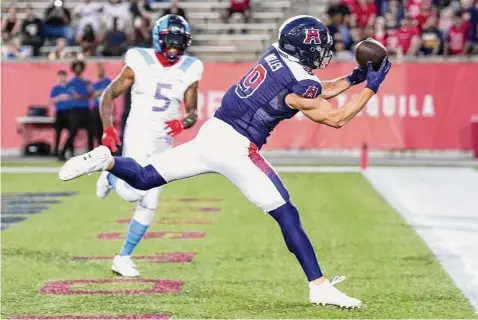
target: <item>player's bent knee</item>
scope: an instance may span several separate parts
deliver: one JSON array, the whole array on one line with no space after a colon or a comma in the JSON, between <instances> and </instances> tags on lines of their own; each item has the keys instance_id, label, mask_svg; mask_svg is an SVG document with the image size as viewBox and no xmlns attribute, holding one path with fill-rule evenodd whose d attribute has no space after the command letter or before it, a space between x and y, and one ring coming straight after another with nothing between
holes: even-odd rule
<instances>
[{"instance_id":1,"label":"player's bent knee","mask_svg":"<svg viewBox=\"0 0 478 320\"><path fill-rule=\"evenodd\" d=\"M131 185L133 187L140 190L148 190L157 187L161 186L167 183L167 182L158 172L151 164L147 166L142 168L139 175Z\"/></svg>"},{"instance_id":2,"label":"player's bent knee","mask_svg":"<svg viewBox=\"0 0 478 320\"><path fill-rule=\"evenodd\" d=\"M140 201L140 205L148 209L154 210L157 208L159 200L159 196L161 188L154 188L143 193L143 196Z\"/></svg>"}]
</instances>

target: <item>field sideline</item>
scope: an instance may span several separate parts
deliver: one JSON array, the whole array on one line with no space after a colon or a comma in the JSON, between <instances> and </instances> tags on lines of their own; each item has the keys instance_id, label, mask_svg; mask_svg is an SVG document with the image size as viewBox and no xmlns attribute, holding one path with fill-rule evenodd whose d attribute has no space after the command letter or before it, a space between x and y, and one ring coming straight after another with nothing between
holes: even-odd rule
<instances>
[{"instance_id":1,"label":"field sideline","mask_svg":"<svg viewBox=\"0 0 478 320\"><path fill-rule=\"evenodd\" d=\"M307 304L307 284L293 256L288 253L279 230L273 221L247 201L243 195L225 179L217 175L208 175L174 183L165 188L155 224L151 228L150 237L139 246L136 255L141 257L136 261L142 274L141 281L121 284L109 270L110 258L118 251L133 205L123 202L115 194L100 202L94 194L95 175L64 184L55 175L38 173L2 175L2 195L14 199L12 203L24 205L22 209L2 211L2 217L23 217L27 219L2 231L2 319L31 315L67 316L152 315L177 318L477 318L472 307L445 272L422 240L376 192L360 173L330 173L280 173L301 214L304 225L317 251L322 268L327 276L346 275L348 279L338 286L346 292L363 300L365 305L361 310L347 311L331 307L318 307ZM28 215L19 211L27 209L45 197L52 201L46 209ZM52 195L17 195L17 193L73 192L70 196ZM97 280L109 280L105 284Z\"/></svg>"}]
</instances>

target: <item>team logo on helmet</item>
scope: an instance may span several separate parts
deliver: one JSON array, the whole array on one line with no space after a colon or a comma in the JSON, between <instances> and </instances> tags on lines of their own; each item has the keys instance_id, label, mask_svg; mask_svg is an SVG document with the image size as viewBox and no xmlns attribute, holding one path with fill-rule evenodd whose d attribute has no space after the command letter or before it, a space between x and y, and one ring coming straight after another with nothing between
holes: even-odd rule
<instances>
[{"instance_id":1,"label":"team logo on helmet","mask_svg":"<svg viewBox=\"0 0 478 320\"><path fill-rule=\"evenodd\" d=\"M321 42L318 29L313 29L313 28L311 29L307 29L306 32L306 36L303 42L306 44L312 44L312 42L317 45L321 43Z\"/></svg>"}]
</instances>

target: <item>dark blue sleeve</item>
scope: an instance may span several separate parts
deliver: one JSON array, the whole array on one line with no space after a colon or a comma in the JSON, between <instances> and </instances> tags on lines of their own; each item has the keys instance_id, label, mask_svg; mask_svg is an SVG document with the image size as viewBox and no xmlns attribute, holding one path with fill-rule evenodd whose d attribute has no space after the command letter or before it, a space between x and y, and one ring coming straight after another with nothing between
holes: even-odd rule
<instances>
[{"instance_id":1,"label":"dark blue sleeve","mask_svg":"<svg viewBox=\"0 0 478 320\"><path fill-rule=\"evenodd\" d=\"M292 85L291 90L292 92L305 98L308 98L313 99L317 97L321 94L322 88L320 82L312 80L313 79L308 79L304 80L301 80Z\"/></svg>"},{"instance_id":2,"label":"dark blue sleeve","mask_svg":"<svg viewBox=\"0 0 478 320\"><path fill-rule=\"evenodd\" d=\"M53 98L59 95L60 93L61 95L60 88L57 86L55 86L51 89L50 94L50 98Z\"/></svg>"}]
</instances>

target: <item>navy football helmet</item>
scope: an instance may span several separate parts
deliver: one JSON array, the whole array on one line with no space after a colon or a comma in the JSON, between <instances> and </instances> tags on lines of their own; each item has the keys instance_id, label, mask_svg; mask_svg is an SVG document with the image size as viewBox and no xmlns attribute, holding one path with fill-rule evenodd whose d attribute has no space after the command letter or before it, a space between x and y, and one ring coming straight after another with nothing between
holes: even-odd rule
<instances>
[{"instance_id":1,"label":"navy football helmet","mask_svg":"<svg viewBox=\"0 0 478 320\"><path fill-rule=\"evenodd\" d=\"M318 19L312 16L301 15L291 18L283 23L279 30L278 43L280 49L295 61L308 68L312 69L321 68L325 68L331 60L333 54L332 49L333 40L326 26Z\"/></svg>"},{"instance_id":2,"label":"navy football helmet","mask_svg":"<svg viewBox=\"0 0 478 320\"><path fill-rule=\"evenodd\" d=\"M186 20L180 16L171 14L162 17L157 21L153 29L153 45L155 50L162 53L170 60L175 60L186 51L187 48L191 45L192 39L190 32L190 27Z\"/></svg>"}]
</instances>

